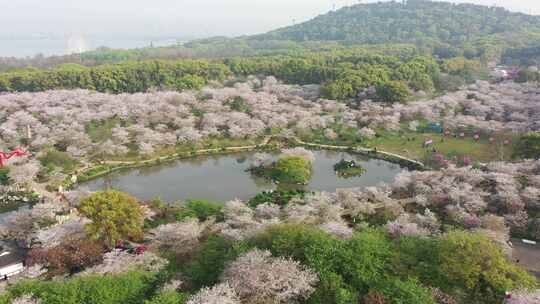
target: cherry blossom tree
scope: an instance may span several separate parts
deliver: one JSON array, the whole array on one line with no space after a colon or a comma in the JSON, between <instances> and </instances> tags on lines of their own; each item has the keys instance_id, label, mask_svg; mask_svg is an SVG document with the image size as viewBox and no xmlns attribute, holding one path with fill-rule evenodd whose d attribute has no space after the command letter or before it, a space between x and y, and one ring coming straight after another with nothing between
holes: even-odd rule
<instances>
[{"instance_id":1,"label":"cherry blossom tree","mask_svg":"<svg viewBox=\"0 0 540 304\"><path fill-rule=\"evenodd\" d=\"M158 250L172 251L173 252L180 255L190 254L196 250L199 244L199 240L206 228L206 224L201 224L197 219L188 219L182 222L162 225L149 231L150 248L154 248Z\"/></svg>"},{"instance_id":2,"label":"cherry blossom tree","mask_svg":"<svg viewBox=\"0 0 540 304\"><path fill-rule=\"evenodd\" d=\"M270 251L263 251L256 249L241 256L227 267L223 274L222 281L227 282L237 293L242 301L248 303L261 303L265 302L284 303L290 303L295 300L306 299L314 292L314 287L318 280L317 276L313 271L306 268L299 263L290 259L272 257Z\"/></svg>"},{"instance_id":3,"label":"cherry blossom tree","mask_svg":"<svg viewBox=\"0 0 540 304\"><path fill-rule=\"evenodd\" d=\"M148 251L141 254L134 254L126 251L115 249L103 255L103 263L84 270L80 275L99 274L117 274L127 272L136 269L149 272L156 272L166 266L167 262L168 261Z\"/></svg>"},{"instance_id":4,"label":"cherry blossom tree","mask_svg":"<svg viewBox=\"0 0 540 304\"><path fill-rule=\"evenodd\" d=\"M10 303L15 304L40 304L41 302L42 301L32 295L30 295L26 294L28 295L24 295L15 299Z\"/></svg>"},{"instance_id":5,"label":"cherry blossom tree","mask_svg":"<svg viewBox=\"0 0 540 304\"><path fill-rule=\"evenodd\" d=\"M190 298L187 304L242 304L238 296L234 290L230 287L228 283L223 283L211 287L207 287L202 289L196 294Z\"/></svg>"}]
</instances>

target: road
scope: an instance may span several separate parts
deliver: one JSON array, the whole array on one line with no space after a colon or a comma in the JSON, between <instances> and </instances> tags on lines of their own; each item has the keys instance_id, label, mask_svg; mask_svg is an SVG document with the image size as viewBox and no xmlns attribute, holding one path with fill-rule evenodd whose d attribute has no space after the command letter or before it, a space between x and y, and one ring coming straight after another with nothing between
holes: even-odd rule
<instances>
[{"instance_id":1,"label":"road","mask_svg":"<svg viewBox=\"0 0 540 304\"><path fill-rule=\"evenodd\" d=\"M526 269L536 276L540 282L540 244L532 245L527 244L523 243L520 239L511 239L513 246L513 260L517 262L517 260L519 265Z\"/></svg>"}]
</instances>

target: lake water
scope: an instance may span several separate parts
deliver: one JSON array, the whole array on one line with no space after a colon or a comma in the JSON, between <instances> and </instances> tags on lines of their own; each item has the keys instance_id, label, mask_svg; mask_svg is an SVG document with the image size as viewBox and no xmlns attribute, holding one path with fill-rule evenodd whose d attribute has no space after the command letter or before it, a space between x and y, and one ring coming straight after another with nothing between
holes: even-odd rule
<instances>
[{"instance_id":1,"label":"lake water","mask_svg":"<svg viewBox=\"0 0 540 304\"><path fill-rule=\"evenodd\" d=\"M256 178L246 171L250 164L253 153L245 153L199 157L191 159L185 159L162 165L135 169L129 169L112 173L104 177L90 181L81 185L91 190L114 189L130 193L142 200L147 200L158 197L168 202L180 201L187 199L205 199L217 201L227 201L235 198L247 200L260 192L266 190L276 189L276 185L262 178ZM374 186L379 184L392 182L395 176L403 170L397 165L384 161L364 158L360 156L342 152L328 151L314 151L316 159L313 168L313 175L309 184L303 187L307 190L333 191L338 188L344 188ZM342 159L353 159L360 163L367 171L361 176L346 179L336 176L332 166Z\"/></svg>"}]
</instances>

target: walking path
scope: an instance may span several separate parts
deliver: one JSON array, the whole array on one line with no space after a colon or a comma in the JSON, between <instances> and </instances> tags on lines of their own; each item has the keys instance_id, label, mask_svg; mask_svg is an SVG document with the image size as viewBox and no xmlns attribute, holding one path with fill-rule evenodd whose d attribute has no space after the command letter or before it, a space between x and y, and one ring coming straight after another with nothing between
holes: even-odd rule
<instances>
[{"instance_id":1,"label":"walking path","mask_svg":"<svg viewBox=\"0 0 540 304\"><path fill-rule=\"evenodd\" d=\"M422 168L426 166L424 164L416 160L405 157L401 155L397 154L376 149L372 149L359 147L339 146L328 145L304 142L299 139L295 137L293 139L298 143L302 145L321 148L326 149L330 149L347 150L351 149L356 152L364 154L369 154L371 155L376 154L393 158L397 159L413 164Z\"/></svg>"}]
</instances>

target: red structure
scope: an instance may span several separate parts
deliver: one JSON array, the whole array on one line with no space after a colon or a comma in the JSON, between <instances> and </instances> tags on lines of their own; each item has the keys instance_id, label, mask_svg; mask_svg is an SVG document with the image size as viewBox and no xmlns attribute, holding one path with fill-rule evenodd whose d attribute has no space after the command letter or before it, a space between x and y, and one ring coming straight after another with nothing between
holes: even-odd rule
<instances>
[{"instance_id":1,"label":"red structure","mask_svg":"<svg viewBox=\"0 0 540 304\"><path fill-rule=\"evenodd\" d=\"M26 156L26 152L25 152L21 149L19 148L15 150L9 153L8 153L1 151L0 152L0 168L1 168L5 165L6 161L13 157L19 157Z\"/></svg>"}]
</instances>

